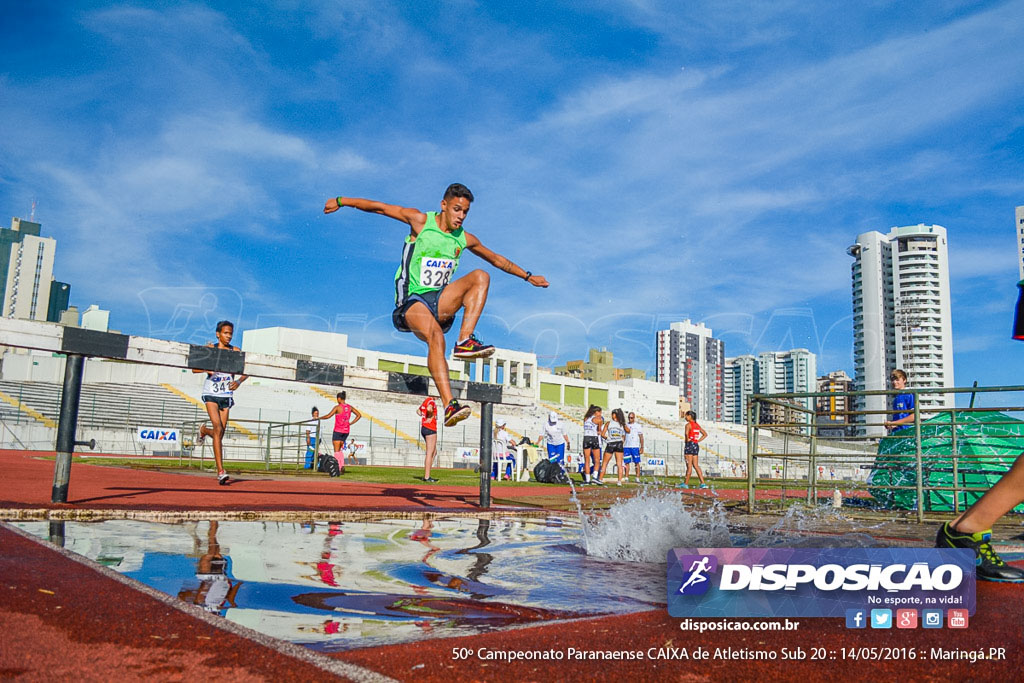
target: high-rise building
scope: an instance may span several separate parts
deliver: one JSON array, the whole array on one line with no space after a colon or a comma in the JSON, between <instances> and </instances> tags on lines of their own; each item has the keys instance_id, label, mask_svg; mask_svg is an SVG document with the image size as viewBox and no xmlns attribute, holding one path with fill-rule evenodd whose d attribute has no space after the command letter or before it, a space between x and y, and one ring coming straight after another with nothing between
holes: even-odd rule
<instances>
[{"instance_id":1,"label":"high-rise building","mask_svg":"<svg viewBox=\"0 0 1024 683\"><path fill-rule=\"evenodd\" d=\"M60 322L62 314L69 308L70 288L70 284L51 280L49 302L46 319L49 322Z\"/></svg>"},{"instance_id":2,"label":"high-rise building","mask_svg":"<svg viewBox=\"0 0 1024 683\"><path fill-rule=\"evenodd\" d=\"M783 352L764 352L758 355L759 373L759 393L799 393L816 391L816 356L808 350L801 348ZM808 407L813 408L813 402Z\"/></svg>"},{"instance_id":3,"label":"high-rise building","mask_svg":"<svg viewBox=\"0 0 1024 683\"><path fill-rule=\"evenodd\" d=\"M861 234L847 252L853 257L852 275L855 378L855 390L884 390L889 388L888 377L892 369L901 368L908 373L911 389L954 387L949 277L946 229L940 226L919 224L915 226L893 227L886 236L874 231ZM883 411L888 408L886 396L860 397L855 403L858 410ZM921 408L952 407L952 395L938 393L921 396ZM861 431L869 435L884 435L882 414L860 417L859 422L877 422Z\"/></svg>"},{"instance_id":4,"label":"high-rise building","mask_svg":"<svg viewBox=\"0 0 1024 683\"><path fill-rule=\"evenodd\" d=\"M56 244L54 239L39 236L40 224L13 218L11 230L0 231L0 258L4 250L8 252L5 267L5 283L2 316L7 317L45 321L49 312L51 283Z\"/></svg>"},{"instance_id":5,"label":"high-rise building","mask_svg":"<svg viewBox=\"0 0 1024 683\"><path fill-rule=\"evenodd\" d=\"M845 430L850 422L850 416L845 414L853 409L853 402L847 394L853 390L854 382L845 371L837 370L817 378L817 391L831 395L817 397L817 418L820 435L824 428L833 428L839 430L839 435L845 435Z\"/></svg>"},{"instance_id":6,"label":"high-rise building","mask_svg":"<svg viewBox=\"0 0 1024 683\"><path fill-rule=\"evenodd\" d=\"M726 359L723 371L724 399L724 421L740 424L746 424L748 399L749 395L758 391L759 379L759 369L757 358L752 355L744 355Z\"/></svg>"},{"instance_id":7,"label":"high-rise building","mask_svg":"<svg viewBox=\"0 0 1024 683\"><path fill-rule=\"evenodd\" d=\"M1015 210L1015 223L1018 248L1018 255L1019 276L1021 280L1024 280L1024 206L1017 206Z\"/></svg>"},{"instance_id":8,"label":"high-rise building","mask_svg":"<svg viewBox=\"0 0 1024 683\"><path fill-rule=\"evenodd\" d=\"M748 398L751 393L767 394L790 393L808 393L816 391L816 356L806 349L795 349L784 352L763 352L757 356L747 355L727 359L724 371L725 381L725 421L745 424ZM812 423L815 401L811 398L791 400L809 412L791 411L793 417L787 421Z\"/></svg>"},{"instance_id":9,"label":"high-rise building","mask_svg":"<svg viewBox=\"0 0 1024 683\"><path fill-rule=\"evenodd\" d=\"M724 342L713 337L713 332L702 323L694 324L689 320L671 324L669 330L661 330L656 333L657 349L657 382L678 386L682 397L691 404L699 419L722 421L724 417Z\"/></svg>"},{"instance_id":10,"label":"high-rise building","mask_svg":"<svg viewBox=\"0 0 1024 683\"><path fill-rule=\"evenodd\" d=\"M26 236L40 236L41 224L13 217L10 229L0 228L0 285L5 295L8 278L8 273L12 251L16 245L20 244ZM6 308L2 314L6 315Z\"/></svg>"}]
</instances>

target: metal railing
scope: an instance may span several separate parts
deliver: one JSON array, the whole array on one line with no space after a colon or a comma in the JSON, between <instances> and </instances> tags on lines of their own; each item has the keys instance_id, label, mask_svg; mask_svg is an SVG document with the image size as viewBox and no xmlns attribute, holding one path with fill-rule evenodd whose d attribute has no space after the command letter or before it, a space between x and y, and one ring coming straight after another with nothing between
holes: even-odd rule
<instances>
[{"instance_id":1,"label":"metal railing","mask_svg":"<svg viewBox=\"0 0 1024 683\"><path fill-rule=\"evenodd\" d=\"M907 389L895 391L816 392L749 395L747 409L747 508L750 512L788 505L794 491L809 504L817 504L820 492L839 490L845 501L874 509L911 510L920 522L927 511L949 510L959 512L987 491L1024 451L1024 421L1012 416L1024 410L1020 396L1024 386L976 387L965 388ZM803 405L809 398L846 398L849 406L854 398L880 397L888 405L895 394L913 395L912 421L901 427L885 426L893 416L894 408L818 412ZM954 404L959 397L967 407L931 404ZM974 407L979 395L989 405ZM783 415L784 419L766 419L766 414ZM835 416L845 420L845 426L836 426ZM829 422L816 422L822 416L829 418Z\"/></svg>"}]
</instances>

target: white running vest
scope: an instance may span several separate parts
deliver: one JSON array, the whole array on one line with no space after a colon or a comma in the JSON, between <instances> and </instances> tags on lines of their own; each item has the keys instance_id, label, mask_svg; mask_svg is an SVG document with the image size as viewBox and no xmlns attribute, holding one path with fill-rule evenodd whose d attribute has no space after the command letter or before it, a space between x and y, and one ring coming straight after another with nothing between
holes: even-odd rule
<instances>
[{"instance_id":1,"label":"white running vest","mask_svg":"<svg viewBox=\"0 0 1024 683\"><path fill-rule=\"evenodd\" d=\"M233 396L233 391L229 388L229 384L233 381L234 376L230 374L220 373L211 373L204 382L202 395L229 398Z\"/></svg>"}]
</instances>

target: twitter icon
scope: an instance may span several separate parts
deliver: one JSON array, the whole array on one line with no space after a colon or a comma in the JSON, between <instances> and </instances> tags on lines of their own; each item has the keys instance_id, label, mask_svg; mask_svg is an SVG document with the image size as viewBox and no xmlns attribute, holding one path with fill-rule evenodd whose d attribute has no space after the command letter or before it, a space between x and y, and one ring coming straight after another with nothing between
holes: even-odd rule
<instances>
[{"instance_id":1,"label":"twitter icon","mask_svg":"<svg viewBox=\"0 0 1024 683\"><path fill-rule=\"evenodd\" d=\"M872 628L881 629L892 629L892 611L889 609L871 609L871 624Z\"/></svg>"}]
</instances>

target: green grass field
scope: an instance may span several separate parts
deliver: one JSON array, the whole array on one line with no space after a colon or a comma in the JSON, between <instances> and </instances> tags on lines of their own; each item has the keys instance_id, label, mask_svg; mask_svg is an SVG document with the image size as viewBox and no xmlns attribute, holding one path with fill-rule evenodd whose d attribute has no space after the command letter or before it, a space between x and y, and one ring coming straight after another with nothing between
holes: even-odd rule
<instances>
[{"instance_id":1,"label":"green grass field","mask_svg":"<svg viewBox=\"0 0 1024 683\"><path fill-rule=\"evenodd\" d=\"M338 480L386 484L423 485L421 467L374 466L349 465ZM97 458L87 457L78 460L95 465L169 471L194 471L202 469L213 472L211 460L207 460L203 468L198 461L182 460L180 466L177 458ZM328 475L310 470L290 468L272 468L268 470L259 463L227 461L224 466L229 473L239 476L250 475L285 476L301 478L331 480ZM439 480L435 485L479 487L479 475L471 469L442 469L434 468L431 476ZM744 488L746 484L741 480L723 479L709 480L713 487L721 489ZM516 482L503 481L492 481L492 488L510 488L530 486L544 486L534 481ZM657 478L661 483L672 486L681 481L679 477ZM608 488L616 489L614 477L608 476ZM696 477L691 477L691 488L695 488L698 482ZM580 475L573 475L573 481L578 485ZM644 477L645 480L655 481L653 477ZM630 483L630 487L636 487L637 483Z\"/></svg>"}]
</instances>

